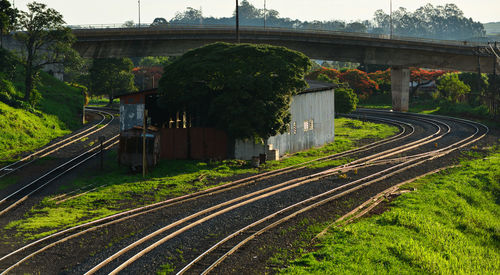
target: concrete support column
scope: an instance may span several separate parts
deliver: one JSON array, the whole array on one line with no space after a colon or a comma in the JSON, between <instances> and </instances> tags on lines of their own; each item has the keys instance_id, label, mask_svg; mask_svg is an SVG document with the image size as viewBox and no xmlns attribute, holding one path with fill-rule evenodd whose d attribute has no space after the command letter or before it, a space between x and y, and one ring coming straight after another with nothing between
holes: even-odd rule
<instances>
[{"instance_id":1,"label":"concrete support column","mask_svg":"<svg viewBox=\"0 0 500 275\"><path fill-rule=\"evenodd\" d=\"M409 105L409 93L410 71L408 68L396 67L391 67L391 78L392 100L392 107L394 111L399 111L404 112L408 111Z\"/></svg>"}]
</instances>

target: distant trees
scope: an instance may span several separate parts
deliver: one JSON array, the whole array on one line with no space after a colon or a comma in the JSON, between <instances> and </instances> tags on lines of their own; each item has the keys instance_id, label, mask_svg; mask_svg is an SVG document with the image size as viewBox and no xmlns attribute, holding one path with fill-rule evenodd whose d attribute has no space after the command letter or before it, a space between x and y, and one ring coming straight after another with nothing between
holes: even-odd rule
<instances>
[{"instance_id":1,"label":"distant trees","mask_svg":"<svg viewBox=\"0 0 500 275\"><path fill-rule=\"evenodd\" d=\"M455 4L447 4L443 6L435 6L428 4L412 12L409 11L404 8L400 8L393 12L393 18L394 34L402 36L410 36L441 39L450 39L463 40L480 37L484 37L485 33L484 28L482 24L470 18L465 18L463 13ZM240 1L239 13L241 25L263 26L264 20L264 14L266 14L266 26L299 29L315 29L364 33L385 34L389 34L390 24L390 16L382 10L377 10L371 20L348 22L337 20L321 21L317 20L311 21L305 21L295 20L288 18L281 18L278 11L274 10L269 10L265 11L254 6L246 0ZM220 18L204 17L201 10L196 9L189 7L183 12L177 13L170 23L185 24L202 24L225 25L234 23L235 13L231 18L227 17Z\"/></svg>"},{"instance_id":2,"label":"distant trees","mask_svg":"<svg viewBox=\"0 0 500 275\"><path fill-rule=\"evenodd\" d=\"M79 58L78 53L70 47L75 39L69 28L63 26L64 22L62 15L54 9L48 8L45 4L34 2L27 5L28 11L21 11L18 20L18 28L24 31L15 33L15 38L23 44L24 48L19 52L24 65L25 71L25 92L24 101L34 103L37 93L33 92L35 88L35 81L38 75L38 71L45 66L53 64L70 64Z\"/></svg>"},{"instance_id":3,"label":"distant trees","mask_svg":"<svg viewBox=\"0 0 500 275\"><path fill-rule=\"evenodd\" d=\"M454 4L447 4L443 6L437 6L435 7L431 4L427 4L414 12L410 12L404 8L400 8L395 11L392 18L394 34L402 36L411 36L440 39L450 39L463 40L485 36L485 31L483 25L479 22L473 21L473 18L465 18L463 12ZM375 23L378 29L374 32L383 33L389 33L390 25L390 16L381 10L376 10L374 17Z\"/></svg>"},{"instance_id":4,"label":"distant trees","mask_svg":"<svg viewBox=\"0 0 500 275\"><path fill-rule=\"evenodd\" d=\"M165 67L165 72L160 82L161 105L167 110L186 111L193 119L193 125L216 127L224 130L231 136L238 139L265 139L273 135L286 131L286 127L290 120L289 108L292 96L305 87L306 83L302 78L311 65L309 59L301 53L284 48L266 45L215 43L188 52Z\"/></svg>"},{"instance_id":5,"label":"distant trees","mask_svg":"<svg viewBox=\"0 0 500 275\"><path fill-rule=\"evenodd\" d=\"M134 85L134 75L132 74L133 64L129 58L105 58L101 59L94 59L89 70L90 90L92 95L108 95L109 103L111 105L115 95L118 93L124 93L137 91L137 89Z\"/></svg>"}]
</instances>

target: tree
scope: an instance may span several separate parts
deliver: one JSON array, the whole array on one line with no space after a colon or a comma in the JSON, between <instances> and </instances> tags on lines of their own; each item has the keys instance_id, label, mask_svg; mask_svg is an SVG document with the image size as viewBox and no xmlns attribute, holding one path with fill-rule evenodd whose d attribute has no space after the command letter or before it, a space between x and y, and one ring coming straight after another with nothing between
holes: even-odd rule
<instances>
[{"instance_id":1,"label":"tree","mask_svg":"<svg viewBox=\"0 0 500 275\"><path fill-rule=\"evenodd\" d=\"M31 102L32 92L35 88L35 80L38 75L38 71L45 66L53 64L59 64L70 65L76 61L79 57L78 53L70 47L75 39L70 29L63 26L64 22L62 15L54 9L48 8L45 4L33 2L27 5L28 11L21 11L18 22L18 26L22 31L16 33L15 38L22 43L23 47L20 53L25 70L25 92L24 101Z\"/></svg>"},{"instance_id":2,"label":"tree","mask_svg":"<svg viewBox=\"0 0 500 275\"><path fill-rule=\"evenodd\" d=\"M115 95L118 93L124 93L137 91L137 89L134 85L134 75L132 74L133 64L129 58L106 58L102 59L94 59L91 67L89 71L89 75L91 87L91 95L107 95L109 100L109 105L111 105Z\"/></svg>"},{"instance_id":3,"label":"tree","mask_svg":"<svg viewBox=\"0 0 500 275\"><path fill-rule=\"evenodd\" d=\"M286 131L286 126L290 121L289 107L293 95L306 86L303 77L311 65L309 59L301 53L281 47L266 45L215 43L188 52L169 65L165 67L165 72L160 81L159 93L163 96L160 99L160 105L171 112L185 111L193 118L192 125L208 127L216 127L226 131L231 137L239 139L266 139L271 136Z\"/></svg>"},{"instance_id":4,"label":"tree","mask_svg":"<svg viewBox=\"0 0 500 275\"><path fill-rule=\"evenodd\" d=\"M142 58L139 62L139 66L142 67L146 67L161 66L163 67L167 65L172 62L168 56L149 56Z\"/></svg>"},{"instance_id":5,"label":"tree","mask_svg":"<svg viewBox=\"0 0 500 275\"><path fill-rule=\"evenodd\" d=\"M319 74L316 80L336 84L336 87L334 91L335 113L343 113L345 114L350 113L356 110L357 104L359 100L357 96L352 89L350 89L348 84L339 82L338 78L331 78L325 74Z\"/></svg>"},{"instance_id":6,"label":"tree","mask_svg":"<svg viewBox=\"0 0 500 275\"><path fill-rule=\"evenodd\" d=\"M136 26L136 25L133 20L127 20L129 21L125 21L125 23L121 26L124 28L132 28Z\"/></svg>"},{"instance_id":7,"label":"tree","mask_svg":"<svg viewBox=\"0 0 500 275\"><path fill-rule=\"evenodd\" d=\"M464 95L470 92L471 88L466 84L459 79L458 73L448 73L441 76L438 80L438 89L444 98L449 101L457 103L464 99Z\"/></svg>"},{"instance_id":8,"label":"tree","mask_svg":"<svg viewBox=\"0 0 500 275\"><path fill-rule=\"evenodd\" d=\"M3 47L3 34L11 29L13 29L17 21L18 13L17 9L12 8L10 2L7 0L0 0L0 47Z\"/></svg>"},{"instance_id":9,"label":"tree","mask_svg":"<svg viewBox=\"0 0 500 275\"><path fill-rule=\"evenodd\" d=\"M379 89L377 83L369 78L367 73L356 69L352 69L341 73L339 77L340 81L349 83L349 85L361 99L367 98L375 91Z\"/></svg>"},{"instance_id":10,"label":"tree","mask_svg":"<svg viewBox=\"0 0 500 275\"><path fill-rule=\"evenodd\" d=\"M446 73L445 71L441 70L427 70L419 68L410 68L410 79L412 86L410 92L411 97L412 96L416 96L415 95L418 89L424 85L430 84L431 82L435 81L444 74ZM413 83L417 83L414 86Z\"/></svg>"},{"instance_id":11,"label":"tree","mask_svg":"<svg viewBox=\"0 0 500 275\"><path fill-rule=\"evenodd\" d=\"M426 4L425 6L421 7L414 12L410 12L404 8L400 8L393 12L392 20L393 24L394 34L405 36L412 36L441 39L451 39L464 40L479 37L483 37L485 34L484 26L479 22L472 21L472 18L466 18L461 10L454 4L447 4L443 6L434 6L430 4ZM385 33L389 33L390 25L390 17L381 10L377 10L374 16L374 20L377 26L377 32L381 31Z\"/></svg>"},{"instance_id":12,"label":"tree","mask_svg":"<svg viewBox=\"0 0 500 275\"><path fill-rule=\"evenodd\" d=\"M368 73L368 77L372 80L376 82L378 86L379 87L377 91L382 94L389 94L391 91L391 74L390 76L391 71L390 68L385 70L380 70L370 73Z\"/></svg>"},{"instance_id":13,"label":"tree","mask_svg":"<svg viewBox=\"0 0 500 275\"><path fill-rule=\"evenodd\" d=\"M185 11L181 13L179 12L176 13L174 19L173 17L172 22L176 23L189 24L198 24L204 21L203 20L202 9L198 10L191 7L187 7Z\"/></svg>"},{"instance_id":14,"label":"tree","mask_svg":"<svg viewBox=\"0 0 500 275\"><path fill-rule=\"evenodd\" d=\"M158 81L161 77L163 73L163 68L167 65L171 63L170 58L165 56L150 56L142 58L139 62L139 66L133 69L132 71L135 76L136 85L142 90L152 88L156 88Z\"/></svg>"},{"instance_id":15,"label":"tree","mask_svg":"<svg viewBox=\"0 0 500 275\"><path fill-rule=\"evenodd\" d=\"M324 75L333 80L334 79L338 79L339 75L340 77L340 72L337 70L332 68L322 67L321 68L313 71L309 73L306 77L306 79L315 80L320 80L319 77L320 75Z\"/></svg>"}]
</instances>

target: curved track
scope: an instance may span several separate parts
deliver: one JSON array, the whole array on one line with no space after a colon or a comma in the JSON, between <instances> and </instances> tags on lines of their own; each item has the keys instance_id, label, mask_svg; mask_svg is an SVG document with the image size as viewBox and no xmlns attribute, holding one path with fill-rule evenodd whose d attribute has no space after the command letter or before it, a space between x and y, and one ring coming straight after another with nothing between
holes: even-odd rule
<instances>
[{"instance_id":1,"label":"curved track","mask_svg":"<svg viewBox=\"0 0 500 275\"><path fill-rule=\"evenodd\" d=\"M346 152L313 161L307 164L266 173L233 182L214 188L129 211L62 231L22 247L0 258L0 263L6 272L13 271L37 257L49 257L50 253L61 245L76 240L83 235L96 234L106 227L127 227L126 223L146 223L153 220L161 220L157 225L141 227L142 233L96 255L83 264L73 268L76 274L86 271L90 274L97 272L115 273L125 269L127 272L140 273L152 261L157 263L168 250L177 247L185 241L190 239L189 247L208 251L197 256L195 252L188 255L192 262L182 270L197 273L204 271L199 267L210 266L210 270L245 243L245 239L251 239L272 227L296 216L305 211L325 204L330 201L394 176L450 153L478 140L486 134L488 130L485 126L461 120L373 111L363 111L366 118L383 121L398 125L402 131L395 137ZM347 156L357 159L339 167L316 169L306 169L310 165ZM201 238L199 231L206 235L208 226L210 232L220 232L220 237ZM229 252L225 253L220 251L229 248ZM222 258L218 258L221 254L227 254ZM278 219L284 215L286 219ZM349 174L348 178L342 177Z\"/></svg>"}]
</instances>

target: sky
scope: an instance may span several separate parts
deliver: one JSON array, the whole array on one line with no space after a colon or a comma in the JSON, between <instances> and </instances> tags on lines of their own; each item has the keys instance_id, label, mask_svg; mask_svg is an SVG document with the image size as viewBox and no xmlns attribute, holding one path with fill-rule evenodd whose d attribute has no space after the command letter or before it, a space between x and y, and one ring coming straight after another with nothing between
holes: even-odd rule
<instances>
[{"instance_id":1,"label":"sky","mask_svg":"<svg viewBox=\"0 0 500 275\"><path fill-rule=\"evenodd\" d=\"M188 7L202 9L204 17L230 17L234 11L236 0L104 0L37 0L60 12L68 25L121 24L130 19L137 23L139 15L138 8L140 1L141 11L141 23L150 23L157 17L162 17L168 20L175 16L176 12L182 12ZM268 9L275 9L280 13L280 17L287 17L304 21L321 20L342 20L348 22L360 20L371 20L375 11L381 9L388 13L390 9L390 0L253 0L248 1L258 8L263 8L265 1ZM435 6L450 3L456 4L464 13L466 17L471 17L475 20L483 23L494 22L500 22L500 0L392 0L393 10L403 6L411 12L429 2ZM10 0L17 8L25 10L27 4L34 0Z\"/></svg>"}]
</instances>

